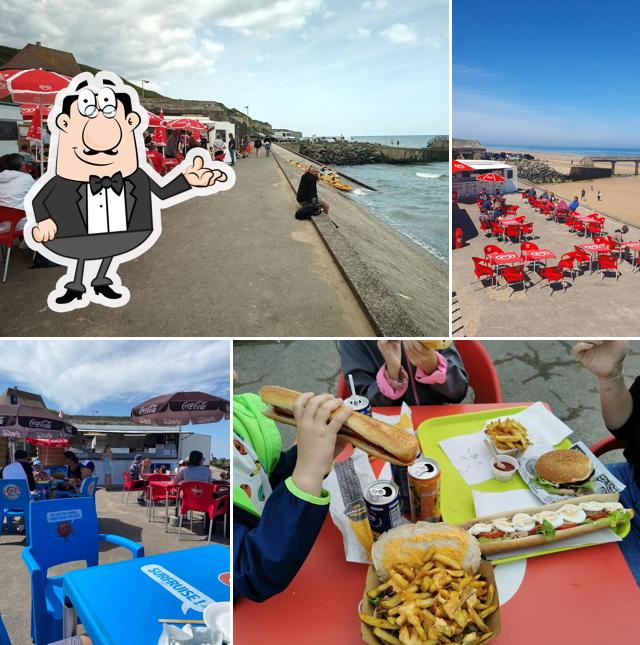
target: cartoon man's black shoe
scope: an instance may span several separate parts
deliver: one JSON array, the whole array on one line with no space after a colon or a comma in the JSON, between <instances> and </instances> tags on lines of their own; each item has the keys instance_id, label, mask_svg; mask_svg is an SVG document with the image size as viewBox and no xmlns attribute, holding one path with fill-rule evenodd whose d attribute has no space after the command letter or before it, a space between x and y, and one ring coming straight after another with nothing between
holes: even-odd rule
<instances>
[{"instance_id":1,"label":"cartoon man's black shoe","mask_svg":"<svg viewBox=\"0 0 640 645\"><path fill-rule=\"evenodd\" d=\"M70 303L77 299L78 301L83 297L83 292L67 288L65 294L55 299L55 303L62 305Z\"/></svg>"},{"instance_id":2,"label":"cartoon man's black shoe","mask_svg":"<svg viewBox=\"0 0 640 645\"><path fill-rule=\"evenodd\" d=\"M101 295L109 299L113 300L121 298L122 294L116 292L108 285L102 285L100 286L94 286L94 290L96 295Z\"/></svg>"}]
</instances>

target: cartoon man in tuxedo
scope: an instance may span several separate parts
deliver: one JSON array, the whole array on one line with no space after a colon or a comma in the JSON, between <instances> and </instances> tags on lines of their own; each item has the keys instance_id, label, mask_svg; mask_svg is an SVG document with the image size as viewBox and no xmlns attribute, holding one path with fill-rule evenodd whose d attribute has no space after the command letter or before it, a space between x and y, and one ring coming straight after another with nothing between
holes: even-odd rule
<instances>
[{"instance_id":1,"label":"cartoon man in tuxedo","mask_svg":"<svg viewBox=\"0 0 640 645\"><path fill-rule=\"evenodd\" d=\"M235 182L234 171L223 163L207 161L194 150L190 151L184 162L163 178L147 163L142 135L148 123L148 115L139 105L137 94L116 76L108 72L101 72L94 76L85 72L74 79L67 90L60 92L49 117L49 126L52 132L48 171L31 189L25 200L28 222L25 228L25 239L32 248L53 261L67 266L67 271L48 298L49 308L58 311L68 311L94 302L113 307L127 304L130 293L122 284L116 270L119 264L139 256L154 244L161 232L160 206L170 206L197 195L203 196L231 188ZM100 263L95 273L86 264L91 261L92 267Z\"/></svg>"}]
</instances>

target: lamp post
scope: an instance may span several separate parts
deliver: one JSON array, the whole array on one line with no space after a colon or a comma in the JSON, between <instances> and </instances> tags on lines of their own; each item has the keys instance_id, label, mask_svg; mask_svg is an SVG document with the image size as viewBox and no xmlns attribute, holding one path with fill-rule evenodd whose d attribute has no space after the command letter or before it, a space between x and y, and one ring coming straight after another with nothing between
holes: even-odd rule
<instances>
[{"instance_id":1,"label":"lamp post","mask_svg":"<svg viewBox=\"0 0 640 645\"><path fill-rule=\"evenodd\" d=\"M141 82L142 95L143 99L145 97L144 90L144 84L147 83L147 85L150 81L148 80L144 80L144 78Z\"/></svg>"},{"instance_id":2,"label":"lamp post","mask_svg":"<svg viewBox=\"0 0 640 645\"><path fill-rule=\"evenodd\" d=\"M249 106L245 106L247 119L247 138L249 138Z\"/></svg>"}]
</instances>

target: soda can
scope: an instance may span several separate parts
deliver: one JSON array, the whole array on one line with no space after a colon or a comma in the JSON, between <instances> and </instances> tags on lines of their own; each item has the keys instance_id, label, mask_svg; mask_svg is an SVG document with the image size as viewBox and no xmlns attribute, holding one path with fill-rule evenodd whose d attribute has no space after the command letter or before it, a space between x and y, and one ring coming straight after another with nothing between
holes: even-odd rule
<instances>
[{"instance_id":1,"label":"soda can","mask_svg":"<svg viewBox=\"0 0 640 645\"><path fill-rule=\"evenodd\" d=\"M369 521L374 539L377 539L381 534L402 523L402 517L400 507L400 498L398 486L393 481L387 480L377 480L367 487L364 492L364 498L367 509Z\"/></svg>"},{"instance_id":2,"label":"soda can","mask_svg":"<svg viewBox=\"0 0 640 645\"><path fill-rule=\"evenodd\" d=\"M366 397L358 395L353 395L344 400L344 405L350 408L355 411L368 416L372 416L371 405L369 401Z\"/></svg>"},{"instance_id":3,"label":"soda can","mask_svg":"<svg viewBox=\"0 0 640 645\"><path fill-rule=\"evenodd\" d=\"M438 463L434 459L421 457L412 465L408 467L408 476L410 492L411 518L413 522L422 521L437 522L441 521L440 502L440 491L441 471Z\"/></svg>"},{"instance_id":4,"label":"soda can","mask_svg":"<svg viewBox=\"0 0 640 645\"><path fill-rule=\"evenodd\" d=\"M409 483L408 476L408 467L404 466L399 466L394 464L390 464L393 481L398 485L401 502L401 512L404 514L411 514Z\"/></svg>"}]
</instances>

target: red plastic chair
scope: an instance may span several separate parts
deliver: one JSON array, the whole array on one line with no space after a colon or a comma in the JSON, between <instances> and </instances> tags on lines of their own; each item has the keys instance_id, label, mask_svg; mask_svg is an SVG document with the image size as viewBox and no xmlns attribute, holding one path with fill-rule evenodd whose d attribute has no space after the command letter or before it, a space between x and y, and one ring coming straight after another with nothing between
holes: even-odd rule
<instances>
[{"instance_id":1,"label":"red plastic chair","mask_svg":"<svg viewBox=\"0 0 640 645\"><path fill-rule=\"evenodd\" d=\"M521 244L520 249L521 254L525 251L538 250L540 250L539 249L538 245L532 242L527 241Z\"/></svg>"},{"instance_id":2,"label":"red plastic chair","mask_svg":"<svg viewBox=\"0 0 640 645\"><path fill-rule=\"evenodd\" d=\"M612 254L602 253L598 257L598 267L601 273L602 279L604 279L605 272L615 271L616 275L616 281L618 280L620 273L618 268L618 264L619 258Z\"/></svg>"},{"instance_id":3,"label":"red plastic chair","mask_svg":"<svg viewBox=\"0 0 640 645\"><path fill-rule=\"evenodd\" d=\"M124 497L125 492L127 493L126 502L127 504L129 499L129 495L131 491L138 491L146 489L146 483L143 479L137 480L131 480L128 470L123 471L123 477L124 481L121 502Z\"/></svg>"},{"instance_id":4,"label":"red plastic chair","mask_svg":"<svg viewBox=\"0 0 640 645\"><path fill-rule=\"evenodd\" d=\"M547 286L551 287L552 284L557 283L562 283L563 288L563 292L566 291L566 282L564 276L564 268L559 265L554 266L540 268L540 274L543 280L547 279ZM550 287L550 296L554 290Z\"/></svg>"},{"instance_id":5,"label":"red plastic chair","mask_svg":"<svg viewBox=\"0 0 640 645\"><path fill-rule=\"evenodd\" d=\"M609 239L606 237L595 235L592 239L593 243L600 244L605 244L609 245Z\"/></svg>"},{"instance_id":6,"label":"red plastic chair","mask_svg":"<svg viewBox=\"0 0 640 645\"><path fill-rule=\"evenodd\" d=\"M228 494L221 497L215 498L209 506L208 513L210 520L208 536L208 540L210 543L212 529L215 519L220 516L224 516L224 525L223 534L226 535L227 527L227 521L229 506L229 496Z\"/></svg>"},{"instance_id":7,"label":"red plastic chair","mask_svg":"<svg viewBox=\"0 0 640 645\"><path fill-rule=\"evenodd\" d=\"M190 512L199 512L208 515L212 504L214 490L214 486L205 482L191 481L181 483L179 495L180 497L180 514L178 540L180 540L182 522L185 515ZM191 529L192 531L193 519L191 514Z\"/></svg>"},{"instance_id":8,"label":"red plastic chair","mask_svg":"<svg viewBox=\"0 0 640 645\"><path fill-rule=\"evenodd\" d=\"M585 224L582 221L578 220L574 220L572 227L574 231L578 234L586 237L587 233L587 229Z\"/></svg>"},{"instance_id":9,"label":"red plastic chair","mask_svg":"<svg viewBox=\"0 0 640 645\"><path fill-rule=\"evenodd\" d=\"M614 437L608 437L594 444L590 448L591 452L597 457L599 457L607 452L624 449L628 444Z\"/></svg>"},{"instance_id":10,"label":"red plastic chair","mask_svg":"<svg viewBox=\"0 0 640 645\"><path fill-rule=\"evenodd\" d=\"M493 280L494 276L494 269L483 262L482 258L476 257L472 257L474 264L474 273L480 282L484 276L489 277Z\"/></svg>"},{"instance_id":11,"label":"red plastic chair","mask_svg":"<svg viewBox=\"0 0 640 645\"><path fill-rule=\"evenodd\" d=\"M572 281L575 281L575 275L576 269L574 265L576 261L576 252L567 252L562 255L559 261L557 266L565 270L571 271Z\"/></svg>"},{"instance_id":12,"label":"red plastic chair","mask_svg":"<svg viewBox=\"0 0 640 645\"><path fill-rule=\"evenodd\" d=\"M488 256L494 253L503 253L503 249L502 248L494 244L484 245L484 249L485 261L486 261Z\"/></svg>"},{"instance_id":13,"label":"red plastic chair","mask_svg":"<svg viewBox=\"0 0 640 645\"><path fill-rule=\"evenodd\" d=\"M517 238L519 243L521 240L522 226L516 226L510 225L512 226L506 226L504 230L504 236L511 241L515 238Z\"/></svg>"},{"instance_id":14,"label":"red plastic chair","mask_svg":"<svg viewBox=\"0 0 640 645\"><path fill-rule=\"evenodd\" d=\"M507 208L507 214L515 216L519 207L518 205L508 205Z\"/></svg>"},{"instance_id":15,"label":"red plastic chair","mask_svg":"<svg viewBox=\"0 0 640 645\"><path fill-rule=\"evenodd\" d=\"M515 216L514 218L517 222L522 223L524 223L526 216L522 215L518 216Z\"/></svg>"},{"instance_id":16,"label":"red plastic chair","mask_svg":"<svg viewBox=\"0 0 640 645\"><path fill-rule=\"evenodd\" d=\"M586 231L592 238L597 235L603 232L603 225L600 223L589 223L586 227Z\"/></svg>"},{"instance_id":17,"label":"red plastic chair","mask_svg":"<svg viewBox=\"0 0 640 645\"><path fill-rule=\"evenodd\" d=\"M499 378L497 372L490 356L480 341L464 339L455 341L455 346L461 358L468 376L469 386L473 388L475 394L474 403L501 403L503 400ZM344 399L352 395L345 381L344 374L341 370L337 392L337 396Z\"/></svg>"},{"instance_id":18,"label":"red plastic chair","mask_svg":"<svg viewBox=\"0 0 640 645\"><path fill-rule=\"evenodd\" d=\"M621 253L621 245L616 242L611 236L612 235L608 235L605 243L609 246L611 254L616 253L619 257Z\"/></svg>"},{"instance_id":19,"label":"red plastic chair","mask_svg":"<svg viewBox=\"0 0 640 645\"><path fill-rule=\"evenodd\" d=\"M534 224L533 222L529 222L522 225L521 230L521 235L526 238L533 236L533 230Z\"/></svg>"},{"instance_id":20,"label":"red plastic chair","mask_svg":"<svg viewBox=\"0 0 640 645\"><path fill-rule=\"evenodd\" d=\"M504 234L504 227L498 223L496 222L491 222L491 227L492 235L497 238L502 238Z\"/></svg>"},{"instance_id":21,"label":"red plastic chair","mask_svg":"<svg viewBox=\"0 0 640 645\"><path fill-rule=\"evenodd\" d=\"M14 240L23 238L23 234L22 225L18 230L18 225L24 217L26 219L26 212L22 210L4 206L0 206L0 245L5 245L7 248L7 252L2 282L6 282L7 275L10 256Z\"/></svg>"},{"instance_id":22,"label":"red plastic chair","mask_svg":"<svg viewBox=\"0 0 640 645\"><path fill-rule=\"evenodd\" d=\"M175 488L169 489L168 494L164 487L160 487L155 484L161 481L166 481L166 478L162 475L156 475L154 474L149 476L146 497L147 512L149 521L155 521L155 506L156 502L166 503L167 499L175 502L177 498L177 493Z\"/></svg>"},{"instance_id":23,"label":"red plastic chair","mask_svg":"<svg viewBox=\"0 0 640 645\"><path fill-rule=\"evenodd\" d=\"M525 293L527 288L526 283L526 276L523 263L520 265L506 266L501 269L500 274L505 280L508 285L512 287L512 294L515 289L513 285L522 282Z\"/></svg>"},{"instance_id":24,"label":"red plastic chair","mask_svg":"<svg viewBox=\"0 0 640 645\"><path fill-rule=\"evenodd\" d=\"M582 264L586 263L591 267L591 256L586 252L582 249L577 246L574 247L575 259L579 268Z\"/></svg>"},{"instance_id":25,"label":"red plastic chair","mask_svg":"<svg viewBox=\"0 0 640 645\"><path fill-rule=\"evenodd\" d=\"M148 161L156 171L158 174L163 175L165 171L165 161L163 155L156 151L147 151L146 156Z\"/></svg>"}]
</instances>

